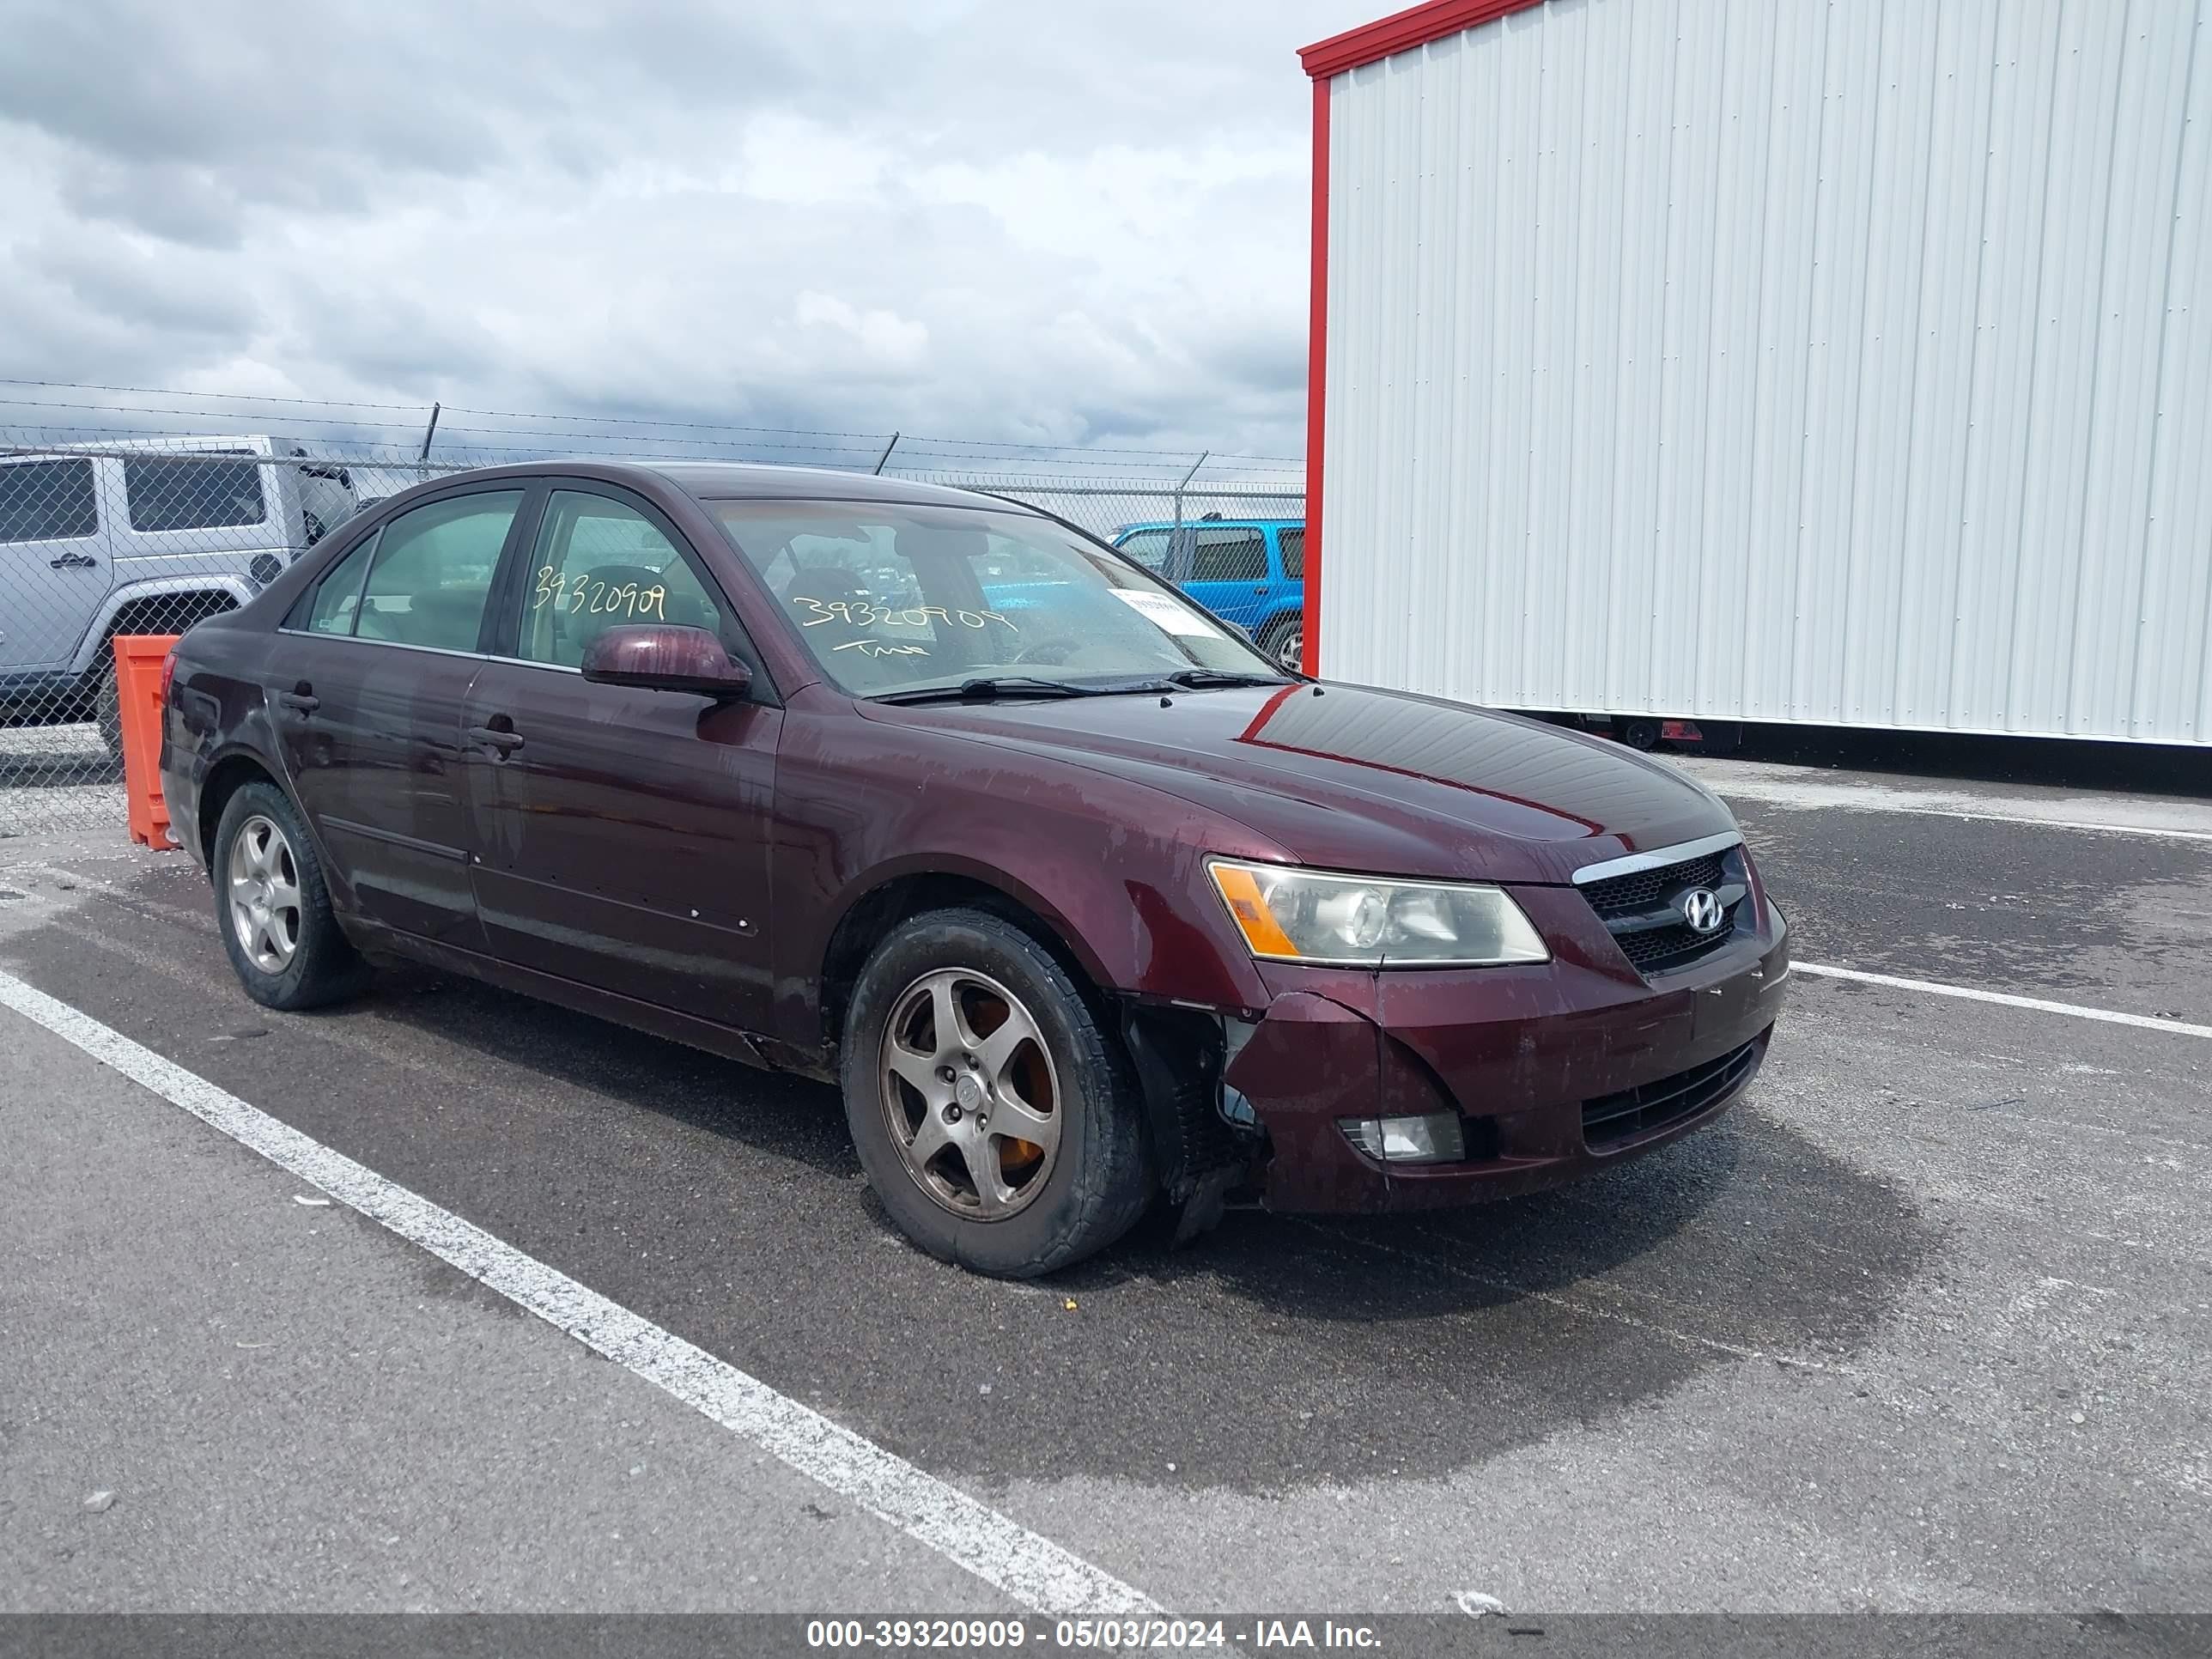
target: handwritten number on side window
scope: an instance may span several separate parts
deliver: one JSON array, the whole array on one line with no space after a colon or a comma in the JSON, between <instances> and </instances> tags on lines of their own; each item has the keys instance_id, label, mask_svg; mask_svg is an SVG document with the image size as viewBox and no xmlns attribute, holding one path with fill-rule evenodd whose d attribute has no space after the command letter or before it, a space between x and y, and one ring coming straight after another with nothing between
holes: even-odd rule
<instances>
[{"instance_id":1,"label":"handwritten number on side window","mask_svg":"<svg viewBox=\"0 0 2212 1659\"><path fill-rule=\"evenodd\" d=\"M629 619L666 621L665 609L667 591L664 584L642 585L634 582L613 584L584 576L571 579L548 565L538 569L532 610L542 610L550 605L557 612L570 614L604 614Z\"/></svg>"}]
</instances>

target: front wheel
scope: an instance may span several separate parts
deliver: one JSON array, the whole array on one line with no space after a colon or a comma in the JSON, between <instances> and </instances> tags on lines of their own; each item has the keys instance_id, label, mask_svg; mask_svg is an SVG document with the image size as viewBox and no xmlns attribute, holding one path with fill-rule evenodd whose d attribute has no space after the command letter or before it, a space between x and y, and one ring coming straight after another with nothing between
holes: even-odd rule
<instances>
[{"instance_id":1,"label":"front wheel","mask_svg":"<svg viewBox=\"0 0 2212 1659\"><path fill-rule=\"evenodd\" d=\"M271 1008L292 1012L322 1006L351 994L367 981L367 967L338 927L318 859L294 807L275 785L259 781L241 787L227 802L215 838L210 861L218 921L227 953L244 989L254 1000Z\"/></svg>"},{"instance_id":2,"label":"front wheel","mask_svg":"<svg viewBox=\"0 0 2212 1659\"><path fill-rule=\"evenodd\" d=\"M1112 1244L1139 1218L1152 1192L1136 1090L1126 1060L1066 970L1027 933L990 912L961 908L916 916L888 935L861 973L845 1023L842 1081L849 1127L871 1185L901 1231L934 1256L995 1277L1030 1278L1068 1265Z\"/></svg>"}]
</instances>

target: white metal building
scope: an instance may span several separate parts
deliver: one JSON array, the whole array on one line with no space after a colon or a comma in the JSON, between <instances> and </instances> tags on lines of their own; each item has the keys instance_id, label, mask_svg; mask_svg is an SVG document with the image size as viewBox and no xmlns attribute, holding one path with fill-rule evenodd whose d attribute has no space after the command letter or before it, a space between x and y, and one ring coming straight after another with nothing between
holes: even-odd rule
<instances>
[{"instance_id":1,"label":"white metal building","mask_svg":"<svg viewBox=\"0 0 2212 1659\"><path fill-rule=\"evenodd\" d=\"M2212 0L1440 0L1310 47L1316 173L1306 652L1324 672L1510 708L2212 744Z\"/></svg>"}]
</instances>

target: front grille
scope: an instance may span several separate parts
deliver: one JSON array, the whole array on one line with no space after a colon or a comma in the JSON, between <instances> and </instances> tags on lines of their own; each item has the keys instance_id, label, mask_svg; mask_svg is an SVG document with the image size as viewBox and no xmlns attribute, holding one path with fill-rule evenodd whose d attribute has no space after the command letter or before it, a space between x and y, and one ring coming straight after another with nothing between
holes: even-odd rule
<instances>
[{"instance_id":1,"label":"front grille","mask_svg":"<svg viewBox=\"0 0 2212 1659\"><path fill-rule=\"evenodd\" d=\"M1723 927L1711 935L1700 934L1685 924L1675 924L1637 933L1617 936L1617 941L1632 964L1645 975L1673 969L1699 959L1725 942L1733 934L1736 906L1727 908Z\"/></svg>"},{"instance_id":2,"label":"front grille","mask_svg":"<svg viewBox=\"0 0 2212 1659\"><path fill-rule=\"evenodd\" d=\"M1758 1063L1761 1042L1756 1038L1730 1054L1668 1078L1583 1103L1583 1126L1586 1146L1597 1151L1636 1138L1698 1114L1723 1099L1741 1086Z\"/></svg>"},{"instance_id":3,"label":"front grille","mask_svg":"<svg viewBox=\"0 0 2212 1659\"><path fill-rule=\"evenodd\" d=\"M1578 888L1634 968L1647 976L1686 966L1711 953L1732 938L1747 887L1741 848L1734 847L1662 866L1591 882ZM1686 924L1674 908L1683 895L1698 887L1714 890L1726 900L1722 926L1711 934L1701 934Z\"/></svg>"},{"instance_id":4,"label":"front grille","mask_svg":"<svg viewBox=\"0 0 2212 1659\"><path fill-rule=\"evenodd\" d=\"M1686 889L1697 886L1717 888L1727 879L1723 854L1716 853L1656 869L1641 871L1589 884L1581 890L1600 915L1641 910L1664 904Z\"/></svg>"}]
</instances>

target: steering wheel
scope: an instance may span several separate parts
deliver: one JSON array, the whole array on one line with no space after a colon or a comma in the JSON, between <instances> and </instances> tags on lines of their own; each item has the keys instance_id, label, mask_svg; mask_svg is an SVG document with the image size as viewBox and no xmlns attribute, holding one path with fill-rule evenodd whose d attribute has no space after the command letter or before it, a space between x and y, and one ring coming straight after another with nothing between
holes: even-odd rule
<instances>
[{"instance_id":1,"label":"steering wheel","mask_svg":"<svg viewBox=\"0 0 2212 1659\"><path fill-rule=\"evenodd\" d=\"M1061 635L1046 638L1027 646L1016 655L1012 661L1018 666L1030 664L1055 665L1064 663L1069 654L1082 648L1086 641L1075 635Z\"/></svg>"}]
</instances>

